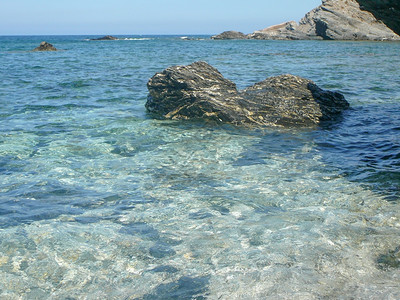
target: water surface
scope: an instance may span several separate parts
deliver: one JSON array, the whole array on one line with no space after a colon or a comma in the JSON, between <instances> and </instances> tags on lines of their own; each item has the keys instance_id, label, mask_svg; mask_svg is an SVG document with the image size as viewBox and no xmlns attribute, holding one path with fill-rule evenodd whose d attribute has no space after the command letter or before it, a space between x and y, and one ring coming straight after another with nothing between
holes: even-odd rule
<instances>
[{"instance_id":1,"label":"water surface","mask_svg":"<svg viewBox=\"0 0 400 300\"><path fill-rule=\"evenodd\" d=\"M2 299L335 299L400 299L400 262L400 77L400 43L300 41L212 41L205 37L187 41L173 36L127 36L128 40L112 41L88 41L86 36L0 37L0 294ZM269 76L290 73L311 79L323 88L342 92L351 105L339 121L308 129L261 128L253 129L203 123L154 120L145 113L147 79L168 66L187 64L198 60L208 61L242 89ZM44 39L64 52L31 52Z\"/></svg>"}]
</instances>

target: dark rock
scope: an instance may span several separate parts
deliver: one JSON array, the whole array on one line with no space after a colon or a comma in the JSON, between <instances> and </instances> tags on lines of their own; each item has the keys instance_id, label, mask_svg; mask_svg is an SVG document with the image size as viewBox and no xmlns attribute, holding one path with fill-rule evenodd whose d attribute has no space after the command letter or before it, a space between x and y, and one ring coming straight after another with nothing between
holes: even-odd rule
<instances>
[{"instance_id":1,"label":"dark rock","mask_svg":"<svg viewBox=\"0 0 400 300\"><path fill-rule=\"evenodd\" d=\"M243 118L241 108L236 113L235 108L238 108L237 103L241 99L234 83L224 78L220 72L205 62L196 62L187 66L176 66L168 68L161 73L155 74L149 81L147 85L150 93L146 105L149 112L171 119L185 119L204 118L233 123L240 123Z\"/></svg>"},{"instance_id":2,"label":"dark rock","mask_svg":"<svg viewBox=\"0 0 400 300\"><path fill-rule=\"evenodd\" d=\"M139 299L146 300L186 299L193 299L200 300L207 299L208 291L209 280L210 280L209 276L195 277L182 276L179 280L161 284L154 288L152 292L143 296Z\"/></svg>"},{"instance_id":3,"label":"dark rock","mask_svg":"<svg viewBox=\"0 0 400 300\"><path fill-rule=\"evenodd\" d=\"M168 257L172 256L176 254L175 250L168 245L163 243L157 242L159 243L157 243L149 249L149 254L155 258L161 258Z\"/></svg>"},{"instance_id":4,"label":"dark rock","mask_svg":"<svg viewBox=\"0 0 400 300\"><path fill-rule=\"evenodd\" d=\"M321 121L332 120L345 109L349 107L348 103L340 93L323 90L310 80L288 74L269 78L246 89L240 93L243 97L242 106L246 107L251 113L247 118L253 119L255 123L262 123L280 125L308 125L317 124Z\"/></svg>"},{"instance_id":5,"label":"dark rock","mask_svg":"<svg viewBox=\"0 0 400 300\"><path fill-rule=\"evenodd\" d=\"M285 75L269 78L242 91L238 91L234 83L224 78L218 70L204 62L196 62L187 66L174 66L154 75L148 82L149 97L146 106L147 110L157 116L169 119L198 119L209 120L234 124L293 126L306 126L318 124L321 120L331 120L350 105L341 94L320 89L316 84L309 80L291 75Z\"/></svg>"},{"instance_id":6,"label":"dark rock","mask_svg":"<svg viewBox=\"0 0 400 300\"><path fill-rule=\"evenodd\" d=\"M158 266L151 270L150 270L151 272L160 273L168 273L172 274L173 273L177 273L179 270L176 268L172 266L168 265L161 265L163 266Z\"/></svg>"},{"instance_id":7,"label":"dark rock","mask_svg":"<svg viewBox=\"0 0 400 300\"><path fill-rule=\"evenodd\" d=\"M392 268L400 268L400 246L395 249L390 251L387 253L380 255L377 259L377 261L379 268L386 270Z\"/></svg>"},{"instance_id":8,"label":"dark rock","mask_svg":"<svg viewBox=\"0 0 400 300\"><path fill-rule=\"evenodd\" d=\"M118 40L118 38L108 35L106 35L106 36L98 38L92 39L89 40L95 41L110 40Z\"/></svg>"},{"instance_id":9,"label":"dark rock","mask_svg":"<svg viewBox=\"0 0 400 300\"><path fill-rule=\"evenodd\" d=\"M44 41L43 41L38 47L33 50L34 51L57 51L57 49L51 44Z\"/></svg>"},{"instance_id":10,"label":"dark rock","mask_svg":"<svg viewBox=\"0 0 400 300\"><path fill-rule=\"evenodd\" d=\"M226 31L218 35L212 36L211 39L218 40L230 40L235 39L233 40L240 39L246 39L248 38L244 33L236 31Z\"/></svg>"},{"instance_id":11,"label":"dark rock","mask_svg":"<svg viewBox=\"0 0 400 300\"><path fill-rule=\"evenodd\" d=\"M132 223L124 225L119 231L120 233L137 236L135 235L137 235L149 240L159 240L159 235L158 231L151 226L144 222L134 222L136 223Z\"/></svg>"},{"instance_id":12,"label":"dark rock","mask_svg":"<svg viewBox=\"0 0 400 300\"><path fill-rule=\"evenodd\" d=\"M376 19L383 22L383 23L397 34L400 35L400 1L396 0L356 0L360 5L361 10L367 11L373 14Z\"/></svg>"}]
</instances>

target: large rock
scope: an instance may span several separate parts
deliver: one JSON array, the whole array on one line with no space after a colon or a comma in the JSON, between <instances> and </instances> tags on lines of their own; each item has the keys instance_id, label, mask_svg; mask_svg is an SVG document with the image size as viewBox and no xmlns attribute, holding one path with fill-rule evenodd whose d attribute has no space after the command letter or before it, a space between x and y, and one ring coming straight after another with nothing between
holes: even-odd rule
<instances>
[{"instance_id":1,"label":"large rock","mask_svg":"<svg viewBox=\"0 0 400 300\"><path fill-rule=\"evenodd\" d=\"M258 30L246 36L250 39L283 40L299 40L314 39L337 40L362 40L385 41L395 41L400 40L399 31L400 33L400 1L396 0L322 0L322 4L306 14L304 18L298 23L292 21L276 25L260 30Z\"/></svg>"},{"instance_id":2,"label":"large rock","mask_svg":"<svg viewBox=\"0 0 400 300\"><path fill-rule=\"evenodd\" d=\"M242 124L276 126L307 126L319 124L322 120L332 120L345 109L350 106L341 94L320 89L316 84L309 80L291 75L283 75L267 79L239 92L235 84L222 76L218 70L204 62L196 62L187 66L174 66L154 75L147 84L149 92L148 100L146 104L147 110L156 116L169 119L203 119L230 123L238 125Z\"/></svg>"},{"instance_id":3,"label":"large rock","mask_svg":"<svg viewBox=\"0 0 400 300\"><path fill-rule=\"evenodd\" d=\"M222 33L221 34L212 36L211 39L218 40L222 40L239 39L246 39L248 38L244 33L236 31L226 31Z\"/></svg>"},{"instance_id":4,"label":"large rock","mask_svg":"<svg viewBox=\"0 0 400 300\"><path fill-rule=\"evenodd\" d=\"M382 22L377 20L375 16L370 12L361 10L360 5L356 0L323 0L322 5L311 11L300 21L298 30L311 37L319 36L324 39L337 40L372 40L376 41L395 40L400 40L400 37Z\"/></svg>"},{"instance_id":5,"label":"large rock","mask_svg":"<svg viewBox=\"0 0 400 300\"><path fill-rule=\"evenodd\" d=\"M33 51L57 51L57 49L51 44L44 41L43 41L38 47L32 50Z\"/></svg>"},{"instance_id":6,"label":"large rock","mask_svg":"<svg viewBox=\"0 0 400 300\"><path fill-rule=\"evenodd\" d=\"M148 111L168 119L189 119L202 118L215 120L232 123L241 123L243 119L243 109L237 105L241 99L234 83L224 78L218 70L204 62L196 62L187 66L176 66L168 68L162 72L154 75L147 84L149 92L148 99L146 105Z\"/></svg>"},{"instance_id":7,"label":"large rock","mask_svg":"<svg viewBox=\"0 0 400 300\"><path fill-rule=\"evenodd\" d=\"M278 40L298 40L313 39L314 37L309 36L305 33L299 30L298 29L299 25L294 21L289 21L291 22L287 22L269 27L261 30L256 31L253 33L246 36L250 39L257 39ZM315 39L319 39L317 36Z\"/></svg>"}]
</instances>

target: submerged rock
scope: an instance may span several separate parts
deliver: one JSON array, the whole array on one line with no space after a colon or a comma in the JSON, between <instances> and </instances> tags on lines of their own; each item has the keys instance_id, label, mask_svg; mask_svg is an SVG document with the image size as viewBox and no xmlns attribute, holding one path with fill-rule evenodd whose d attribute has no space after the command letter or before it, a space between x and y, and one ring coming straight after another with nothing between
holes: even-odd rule
<instances>
[{"instance_id":1,"label":"submerged rock","mask_svg":"<svg viewBox=\"0 0 400 300\"><path fill-rule=\"evenodd\" d=\"M396 268L400 268L400 246L392 250L387 253L380 255L377 259L378 266L382 269Z\"/></svg>"},{"instance_id":2,"label":"submerged rock","mask_svg":"<svg viewBox=\"0 0 400 300\"><path fill-rule=\"evenodd\" d=\"M98 38L93 39L89 39L93 41L109 40L118 40L118 38L108 35L106 35L106 36Z\"/></svg>"},{"instance_id":3,"label":"submerged rock","mask_svg":"<svg viewBox=\"0 0 400 300\"><path fill-rule=\"evenodd\" d=\"M292 21L272 26L249 34L246 38L253 39L278 40L302 40L313 39L336 40L363 40L386 41L395 41L400 40L399 31L400 33L400 5L398 0L323 0L321 5L307 13L303 19L298 23ZM225 37L221 33L220 38Z\"/></svg>"},{"instance_id":4,"label":"submerged rock","mask_svg":"<svg viewBox=\"0 0 400 300\"><path fill-rule=\"evenodd\" d=\"M328 120L332 119L350 106L342 94L323 90L310 80L291 75L283 75L269 78L239 92L235 84L222 76L219 71L205 62L196 62L187 66L174 66L154 75L147 84L149 93L146 105L147 110L157 116L168 119L203 119L240 125L295 126L307 126L319 124L323 120Z\"/></svg>"},{"instance_id":5,"label":"submerged rock","mask_svg":"<svg viewBox=\"0 0 400 300\"><path fill-rule=\"evenodd\" d=\"M43 41L38 47L32 50L33 51L57 51L57 49L51 44L44 41Z\"/></svg>"},{"instance_id":6,"label":"submerged rock","mask_svg":"<svg viewBox=\"0 0 400 300\"><path fill-rule=\"evenodd\" d=\"M222 33L217 35L212 36L211 39L218 40L222 40L239 39L246 39L248 38L244 33L236 31L226 31Z\"/></svg>"}]
</instances>

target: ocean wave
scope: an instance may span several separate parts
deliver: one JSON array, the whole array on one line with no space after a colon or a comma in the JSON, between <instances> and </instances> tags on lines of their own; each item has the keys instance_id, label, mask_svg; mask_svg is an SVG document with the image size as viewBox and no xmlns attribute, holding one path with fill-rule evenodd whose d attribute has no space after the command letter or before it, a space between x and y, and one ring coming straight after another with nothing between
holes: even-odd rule
<instances>
[{"instance_id":1,"label":"ocean wave","mask_svg":"<svg viewBox=\"0 0 400 300\"><path fill-rule=\"evenodd\" d=\"M206 40L203 38L197 38L185 36L181 36L180 39L183 40Z\"/></svg>"},{"instance_id":2,"label":"ocean wave","mask_svg":"<svg viewBox=\"0 0 400 300\"><path fill-rule=\"evenodd\" d=\"M115 41L125 41L123 40L128 41L128 40L131 41L137 41L150 40L154 40L154 38L119 38ZM93 39L82 39L85 41L90 41Z\"/></svg>"},{"instance_id":3,"label":"ocean wave","mask_svg":"<svg viewBox=\"0 0 400 300\"><path fill-rule=\"evenodd\" d=\"M154 38L122 38L118 40L128 40L139 41L150 40L154 40Z\"/></svg>"}]
</instances>

